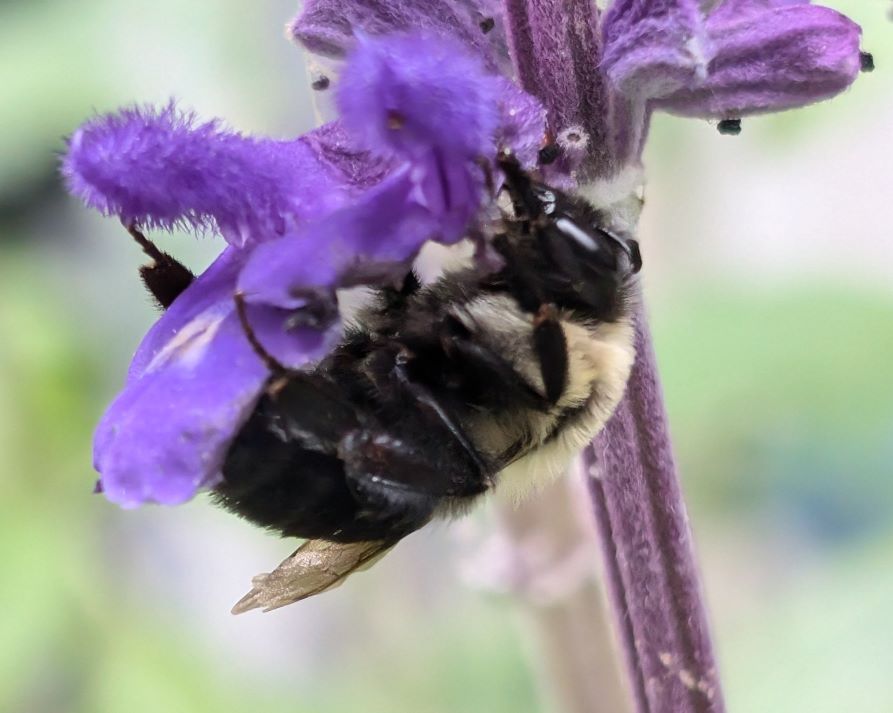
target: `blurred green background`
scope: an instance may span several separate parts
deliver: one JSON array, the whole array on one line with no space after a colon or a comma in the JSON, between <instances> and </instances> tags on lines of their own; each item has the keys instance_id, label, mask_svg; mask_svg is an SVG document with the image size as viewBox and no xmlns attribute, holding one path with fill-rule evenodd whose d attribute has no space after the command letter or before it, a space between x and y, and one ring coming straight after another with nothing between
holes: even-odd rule
<instances>
[{"instance_id":1,"label":"blurred green background","mask_svg":"<svg viewBox=\"0 0 893 713\"><path fill-rule=\"evenodd\" d=\"M120 226L89 213L62 192L55 172L63 137L90 115L136 101L161 104L173 95L205 116L221 116L245 131L290 137L312 125L302 54L284 39L281 27L296 9L289 0L173 0L0 1L0 554L0 710L15 713L269 712L520 713L540 710L511 599L478 591L458 575L466 546L445 526L419 533L373 570L336 592L268 616L231 617L228 612L253 575L278 561L291 549L197 500L182 508L123 512L92 494L91 429L123 378L129 357L154 314L135 277L141 257ZM834 102L786 115L746 121L740 138L721 137L709 123L658 117L647 154L650 182L642 228L648 298L676 444L703 567L729 709L738 713L893 712L893 170L893 29L884 0L834 0L831 4L860 22L879 69ZM171 235L159 242L198 268L218 249L213 240Z\"/></svg>"}]
</instances>

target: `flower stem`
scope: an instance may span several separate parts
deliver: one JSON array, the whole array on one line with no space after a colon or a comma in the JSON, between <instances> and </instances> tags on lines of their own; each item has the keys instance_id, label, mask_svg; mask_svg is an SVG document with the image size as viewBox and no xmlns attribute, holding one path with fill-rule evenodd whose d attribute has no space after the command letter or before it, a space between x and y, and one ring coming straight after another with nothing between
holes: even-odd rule
<instances>
[{"instance_id":1,"label":"flower stem","mask_svg":"<svg viewBox=\"0 0 893 713\"><path fill-rule=\"evenodd\" d=\"M646 320L637 320L637 358L624 400L605 429L583 456L606 566L606 585L618 616L618 628L639 713L721 713L724 707L713 654L686 510L676 473L656 364Z\"/></svg>"},{"instance_id":2,"label":"flower stem","mask_svg":"<svg viewBox=\"0 0 893 713\"><path fill-rule=\"evenodd\" d=\"M722 713L724 705L716 671L688 520L674 463L660 384L645 315L641 311L637 320L637 357L624 400L600 437L584 453L584 467L593 476L589 482L602 549L607 582L637 713ZM550 128L556 133L574 123L583 126L590 137L589 152L577 180L610 175L617 169L606 138L611 109L607 89L599 70L598 10L592 0L505 0L506 25L515 64L523 87L543 101L550 113Z\"/></svg>"},{"instance_id":3,"label":"flower stem","mask_svg":"<svg viewBox=\"0 0 893 713\"><path fill-rule=\"evenodd\" d=\"M583 165L583 180L612 173L616 167L611 152L608 131L609 104L607 87L598 67L601 45L598 30L598 10L593 0L505 0L505 15L511 52L522 87L539 98L548 110L549 129L555 136L573 126L584 130L588 139L588 156Z\"/></svg>"},{"instance_id":4,"label":"flower stem","mask_svg":"<svg viewBox=\"0 0 893 713\"><path fill-rule=\"evenodd\" d=\"M523 606L522 613L527 625L526 630L532 644L534 666L546 695L562 713L631 713L630 696L617 654L618 644L610 623L605 595L598 573L598 545L586 502L585 487L581 479L561 478L519 505L504 503L500 511L500 519L509 542L510 585Z\"/></svg>"}]
</instances>

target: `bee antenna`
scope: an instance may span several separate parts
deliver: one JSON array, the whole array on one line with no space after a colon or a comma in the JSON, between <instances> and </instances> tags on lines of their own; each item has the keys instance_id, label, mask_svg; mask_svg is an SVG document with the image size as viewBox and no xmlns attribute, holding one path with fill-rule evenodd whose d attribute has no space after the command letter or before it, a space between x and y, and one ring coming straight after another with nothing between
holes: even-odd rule
<instances>
[{"instance_id":1,"label":"bee antenna","mask_svg":"<svg viewBox=\"0 0 893 713\"><path fill-rule=\"evenodd\" d=\"M124 225L129 233L147 256L154 260L158 264L163 264L167 256L149 239L141 231L136 223L130 223Z\"/></svg>"},{"instance_id":2,"label":"bee antenna","mask_svg":"<svg viewBox=\"0 0 893 713\"><path fill-rule=\"evenodd\" d=\"M266 366L270 372L276 375L287 374L290 370L286 367L271 354L266 349L260 342L249 321L247 313L247 306L243 292L236 292L233 297L239 322L247 339L253 350Z\"/></svg>"},{"instance_id":3,"label":"bee antenna","mask_svg":"<svg viewBox=\"0 0 893 713\"><path fill-rule=\"evenodd\" d=\"M532 181L530 175L526 172L517 158L511 151L503 150L498 154L497 163L505 178L505 186L515 206L515 211L524 210L526 220L531 220L538 218L540 214L540 203L531 189Z\"/></svg>"}]
</instances>

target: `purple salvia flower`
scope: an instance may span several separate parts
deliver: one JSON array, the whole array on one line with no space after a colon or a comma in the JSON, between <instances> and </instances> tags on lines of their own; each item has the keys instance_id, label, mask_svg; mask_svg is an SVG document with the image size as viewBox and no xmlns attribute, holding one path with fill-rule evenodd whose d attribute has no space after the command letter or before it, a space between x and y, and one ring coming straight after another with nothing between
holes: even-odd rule
<instances>
[{"instance_id":1,"label":"purple salvia flower","mask_svg":"<svg viewBox=\"0 0 893 713\"><path fill-rule=\"evenodd\" d=\"M726 0L706 20L706 45L714 48L705 76L669 94L655 97L654 107L678 114L719 118L734 118L806 105L839 94L854 81L860 70L860 27L836 11L802 2L746 0Z\"/></svg>"},{"instance_id":2,"label":"purple salvia flower","mask_svg":"<svg viewBox=\"0 0 893 713\"><path fill-rule=\"evenodd\" d=\"M346 128L354 133L366 147L381 155L397 154L409 160L420 160L432 151L467 160L492 152L498 117L494 104L494 75L487 74L479 58L469 55L462 44L449 37L415 33L390 35L386 43L361 37L351 54L338 88L338 104Z\"/></svg>"},{"instance_id":3,"label":"purple salvia flower","mask_svg":"<svg viewBox=\"0 0 893 713\"><path fill-rule=\"evenodd\" d=\"M496 155L495 141L500 120L498 96L502 86L463 45L449 38L415 33L390 36L387 42L361 40L351 55L338 90L338 105L346 125L374 155L395 155L405 160L405 175L398 178L405 186L406 212L414 226L428 213L441 227L441 235L418 233L415 246L407 242L407 231L398 228L398 239L385 241L406 244L413 253L430 237L449 244L462 237L471 218L478 212L483 196L483 175L474 160ZM401 199L393 191L381 193L390 210L394 210L393 201ZM359 239L369 245L369 235ZM425 53L417 52L420 45L425 47Z\"/></svg>"},{"instance_id":4,"label":"purple salvia flower","mask_svg":"<svg viewBox=\"0 0 893 713\"><path fill-rule=\"evenodd\" d=\"M268 376L267 369L245 338L234 308L235 283L246 254L229 247L172 305L147 334L134 356L123 393L109 407L95 433L94 460L106 498L126 508L151 502L174 505L192 498L198 489L214 486L219 476L219 467L235 430L249 414ZM253 328L266 347L281 362L295 368L326 353L340 334L335 323L325 330L302 328L282 329L290 313L270 307L253 305L248 311Z\"/></svg>"},{"instance_id":5,"label":"purple salvia flower","mask_svg":"<svg viewBox=\"0 0 893 713\"><path fill-rule=\"evenodd\" d=\"M128 508L147 502L176 504L217 483L222 458L265 387L270 370L246 338L233 296L243 292L250 327L266 351L286 368L297 368L326 354L341 334L334 291L339 287L390 282L403 275L426 240L451 243L463 237L485 198L484 177L477 160L495 156L498 141L532 162L544 130L542 109L534 99L490 71L486 62L452 37L401 35L353 42L339 92L340 120L292 141L257 139L224 130L217 121L202 123L171 105L159 111L132 109L91 121L72 136L62 169L71 191L91 207L131 224L168 228L179 225L216 228L232 246L178 297L145 337L132 362L124 390L106 412L96 432L94 459L106 497ZM422 40L430 52L417 53Z\"/></svg>"},{"instance_id":6,"label":"purple salvia flower","mask_svg":"<svg viewBox=\"0 0 893 713\"><path fill-rule=\"evenodd\" d=\"M371 282L369 276L378 276L385 282L403 277L420 248L427 240L443 236L446 228L451 242L462 235L455 222L439 221L438 216L414 198L417 184L409 167L405 167L374 188L361 200L281 239L259 246L252 254L237 284L249 301L289 307L304 288L347 286ZM476 193L465 204L473 210L481 199Z\"/></svg>"},{"instance_id":7,"label":"purple salvia flower","mask_svg":"<svg viewBox=\"0 0 893 713\"><path fill-rule=\"evenodd\" d=\"M386 44L361 37L350 55L337 93L343 128L369 150L369 161L383 155L391 160L392 173L353 202L301 230L255 250L238 284L249 300L286 306L300 286L329 287L364 282L367 275L402 276L423 244L431 239L448 245L465 236L467 227L481 207L484 183L477 159L495 155L498 146L509 146L531 165L543 134L543 112L537 102L500 77L488 74L479 60L453 39L432 35L390 35ZM323 250L333 269L313 280L306 272ZM417 54L418 43L424 43L426 53Z\"/></svg>"},{"instance_id":8,"label":"purple salvia flower","mask_svg":"<svg viewBox=\"0 0 893 713\"><path fill-rule=\"evenodd\" d=\"M714 119L727 119L802 106L836 95L851 85L860 67L860 28L843 15L803 0L725 0L715 4L689 0L614 0L603 14L591 0L504 0L496 25L505 31L519 84L546 105L548 126L567 154L556 170L570 170L580 189L621 227L634 231L641 205L641 154L653 110ZM686 513L673 460L662 395L644 312L640 312L637 328L637 359L624 400L601 436L584 455L605 558L606 573L638 713L719 713L724 707L708 631ZM311 0L291 28L312 52L327 41L326 53L334 57L352 42L356 30L383 33L400 29L408 20L444 29L443 17L470 7L466 2L410 0L391 2ZM456 23L454 32L466 43L467 28ZM491 44L480 50L487 59L500 49ZM549 180L567 181L550 169Z\"/></svg>"},{"instance_id":9,"label":"purple salvia flower","mask_svg":"<svg viewBox=\"0 0 893 713\"><path fill-rule=\"evenodd\" d=\"M851 84L860 70L860 27L838 12L800 0L726 0L705 16L696 0L673 0L653 3L633 0L617 0L606 13L603 24L604 52L600 65L610 84L612 115L609 132L613 146L612 169L639 160L651 111L658 109L688 116L725 119L803 106L838 94Z\"/></svg>"},{"instance_id":10,"label":"purple salvia flower","mask_svg":"<svg viewBox=\"0 0 893 713\"><path fill-rule=\"evenodd\" d=\"M247 138L168 107L160 111L131 110L91 122L73 136L63 168L71 190L93 208L145 226L215 226L232 246L182 294L144 339L132 364L125 389L104 417L96 435L96 464L107 496L124 505L180 502L216 482L221 459L270 375L239 326L232 294L244 291L253 330L266 349L287 366L298 366L324 354L338 334L337 314L324 308L338 286L384 283L412 260L425 240L453 242L468 233L487 198L477 160L504 146L532 165L547 126L563 153L548 170L548 180L567 185L575 183L614 222L632 231L638 219L641 153L653 110L724 120L799 106L832 96L849 86L859 68L859 28L841 14L797 0L725 0L706 12L698 0L615 0L604 14L589 0L310 0L289 29L307 47L342 65L337 93L341 119L290 143ZM647 326L641 314L637 330L638 357L624 403L586 457L614 603L638 710L659 713L723 710L712 654Z\"/></svg>"}]
</instances>

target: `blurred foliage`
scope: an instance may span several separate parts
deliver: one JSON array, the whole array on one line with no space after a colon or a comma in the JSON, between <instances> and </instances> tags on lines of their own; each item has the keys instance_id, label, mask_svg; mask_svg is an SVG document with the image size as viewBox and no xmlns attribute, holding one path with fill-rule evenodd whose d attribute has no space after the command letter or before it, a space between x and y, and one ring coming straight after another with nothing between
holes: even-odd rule
<instances>
[{"instance_id":1,"label":"blurred foliage","mask_svg":"<svg viewBox=\"0 0 893 713\"><path fill-rule=\"evenodd\" d=\"M54 168L64 137L91 113L134 101L161 102L175 94L206 116L223 115L239 128L282 135L294 134L311 122L300 55L281 39L281 24L294 10L291 0L243 3L232 0L86 0L79 2L0 2L0 157L0 516L0 710L15 713L267 712L530 713L540 709L509 601L464 590L438 536L414 538L377 568L322 600L266 617L231 619L221 602L232 602L250 573L273 563L283 550L200 501L175 511L119 512L91 493L90 442L93 425L122 378L128 355L153 316L135 278L136 252L113 222L86 215L63 196ZM889 566L893 534L893 380L886 374L893 347L893 291L865 288L843 259L840 271L771 286L734 275L721 284L702 279L680 284L651 264L653 324L675 441L703 558L730 708L741 713L819 713L843 710L883 713L891 708L893 570ZM879 70L840 101L745 124L766 155L824 142L859 130L861 116L889 105L893 76L893 31L882 0L841 0L832 3L865 25L865 47L874 52ZM660 125L648 156L660 175L673 175L703 148L669 121ZM174 236L161 243L200 266L216 247ZM700 206L682 190L667 219L682 220Z\"/></svg>"},{"instance_id":2,"label":"blurred foliage","mask_svg":"<svg viewBox=\"0 0 893 713\"><path fill-rule=\"evenodd\" d=\"M888 713L893 699L893 679L890 675L890 643L893 627L890 603L893 599L893 569L889 565L893 539L888 536L834 559L826 569L805 579L778 599L770 597L771 606L763 606L759 613L742 621L736 629L719 638L719 652L725 674L724 681L731 710L760 712L835 713L852 710L861 713Z\"/></svg>"},{"instance_id":3,"label":"blurred foliage","mask_svg":"<svg viewBox=\"0 0 893 713\"><path fill-rule=\"evenodd\" d=\"M893 349L893 300L889 294L867 294L811 285L798 290L789 287L770 293L701 287L695 295L666 301L655 313L655 338L682 469L697 497L711 497L710 506L720 517L789 496L804 506L850 509L864 527L876 519L893 524L893 481L889 476L893 445L893 379L884 378Z\"/></svg>"}]
</instances>

